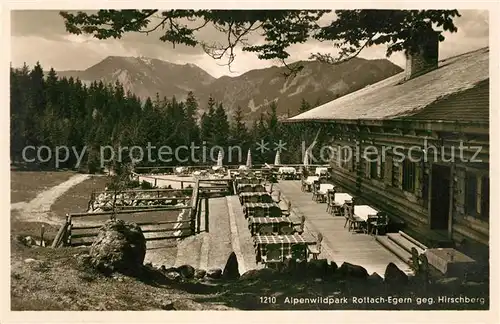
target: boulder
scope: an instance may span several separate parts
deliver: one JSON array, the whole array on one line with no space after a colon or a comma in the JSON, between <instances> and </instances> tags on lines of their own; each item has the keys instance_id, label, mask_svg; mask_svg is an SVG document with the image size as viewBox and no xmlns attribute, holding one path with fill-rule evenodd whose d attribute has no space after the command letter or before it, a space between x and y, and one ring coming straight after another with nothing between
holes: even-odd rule
<instances>
[{"instance_id":1,"label":"boulder","mask_svg":"<svg viewBox=\"0 0 500 324\"><path fill-rule=\"evenodd\" d=\"M325 259L320 259L314 260L315 259L311 260L307 263L307 275L312 278L326 278L329 274L329 265L327 260Z\"/></svg>"},{"instance_id":2,"label":"boulder","mask_svg":"<svg viewBox=\"0 0 500 324\"><path fill-rule=\"evenodd\" d=\"M278 274L278 271L275 270L270 268L263 268L261 269L252 269L242 274L239 280L259 280L257 279L263 280L267 280L272 278Z\"/></svg>"},{"instance_id":3,"label":"boulder","mask_svg":"<svg viewBox=\"0 0 500 324\"><path fill-rule=\"evenodd\" d=\"M347 277L359 279L365 279L369 277L367 270L363 267L358 265L354 265L347 262L344 262L338 270L338 271L342 276Z\"/></svg>"},{"instance_id":4,"label":"boulder","mask_svg":"<svg viewBox=\"0 0 500 324\"><path fill-rule=\"evenodd\" d=\"M201 279L205 277L207 273L205 270L201 269L196 269L194 274L194 278L199 279Z\"/></svg>"},{"instance_id":5,"label":"boulder","mask_svg":"<svg viewBox=\"0 0 500 324\"><path fill-rule=\"evenodd\" d=\"M373 272L368 278L369 283L372 285L378 285L383 283L384 281L384 280L377 272Z\"/></svg>"},{"instance_id":6,"label":"boulder","mask_svg":"<svg viewBox=\"0 0 500 324\"><path fill-rule=\"evenodd\" d=\"M91 258L90 262L92 266L98 270L106 273L119 272L129 274L133 274L142 268L146 252L146 240L140 227L136 224L119 220L109 220L100 228L97 237L91 247L89 254Z\"/></svg>"},{"instance_id":7,"label":"boulder","mask_svg":"<svg viewBox=\"0 0 500 324\"><path fill-rule=\"evenodd\" d=\"M28 247L37 245L37 243L35 239L30 236L26 236L23 241L24 245L28 246Z\"/></svg>"},{"instance_id":8,"label":"boulder","mask_svg":"<svg viewBox=\"0 0 500 324\"><path fill-rule=\"evenodd\" d=\"M218 268L213 268L215 269L209 269L206 274L206 277L213 279L217 279L221 278L222 274L222 270Z\"/></svg>"},{"instance_id":9,"label":"boulder","mask_svg":"<svg viewBox=\"0 0 500 324\"><path fill-rule=\"evenodd\" d=\"M182 277L178 272L172 271L171 272L167 272L164 274L166 278L172 281L177 281L177 282L182 280Z\"/></svg>"},{"instance_id":10,"label":"boulder","mask_svg":"<svg viewBox=\"0 0 500 324\"><path fill-rule=\"evenodd\" d=\"M281 272L288 274L291 274L295 272L296 270L297 264L296 259L292 258L286 258L283 263L283 265L281 269Z\"/></svg>"},{"instance_id":11,"label":"boulder","mask_svg":"<svg viewBox=\"0 0 500 324\"><path fill-rule=\"evenodd\" d=\"M190 279L194 278L195 274L195 268L190 265L182 265L178 267L177 266L177 271L182 277L186 279Z\"/></svg>"},{"instance_id":12,"label":"boulder","mask_svg":"<svg viewBox=\"0 0 500 324\"><path fill-rule=\"evenodd\" d=\"M306 260L302 260L297 262L296 262L294 275L295 274L301 278L305 279L305 275L303 274L306 274L308 266Z\"/></svg>"},{"instance_id":13,"label":"boulder","mask_svg":"<svg viewBox=\"0 0 500 324\"><path fill-rule=\"evenodd\" d=\"M240 276L237 258L234 252L232 252L229 257L227 261L224 269L222 273L222 278L228 280L238 279Z\"/></svg>"},{"instance_id":14,"label":"boulder","mask_svg":"<svg viewBox=\"0 0 500 324\"><path fill-rule=\"evenodd\" d=\"M91 265L91 257L89 254L83 253L85 254L80 254L76 256L77 260L77 263L81 266L85 267Z\"/></svg>"},{"instance_id":15,"label":"boulder","mask_svg":"<svg viewBox=\"0 0 500 324\"><path fill-rule=\"evenodd\" d=\"M333 261L331 261L329 265L329 274L332 275L336 273L338 269L338 265Z\"/></svg>"},{"instance_id":16,"label":"boulder","mask_svg":"<svg viewBox=\"0 0 500 324\"><path fill-rule=\"evenodd\" d=\"M387 284L391 286L397 287L402 285L406 285L408 282L408 276L393 263L392 262L387 265L384 276L385 277L384 282Z\"/></svg>"},{"instance_id":17,"label":"boulder","mask_svg":"<svg viewBox=\"0 0 500 324\"><path fill-rule=\"evenodd\" d=\"M162 302L160 307L161 307L162 310L175 310L174 303L172 301L168 300Z\"/></svg>"}]
</instances>

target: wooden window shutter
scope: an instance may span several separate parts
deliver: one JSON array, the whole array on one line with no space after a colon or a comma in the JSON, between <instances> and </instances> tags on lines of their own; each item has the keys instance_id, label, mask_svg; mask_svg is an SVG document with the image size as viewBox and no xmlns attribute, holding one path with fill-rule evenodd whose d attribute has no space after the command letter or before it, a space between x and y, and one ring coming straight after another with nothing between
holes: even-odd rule
<instances>
[{"instance_id":1,"label":"wooden window shutter","mask_svg":"<svg viewBox=\"0 0 500 324\"><path fill-rule=\"evenodd\" d=\"M415 164L415 195L420 198L422 197L422 186L423 176L422 178L423 172L421 163L417 162Z\"/></svg>"},{"instance_id":2,"label":"wooden window shutter","mask_svg":"<svg viewBox=\"0 0 500 324\"><path fill-rule=\"evenodd\" d=\"M385 165L384 180L386 184L392 185L392 176L393 178L392 171L393 167L392 156L385 156Z\"/></svg>"},{"instance_id":3,"label":"wooden window shutter","mask_svg":"<svg viewBox=\"0 0 500 324\"><path fill-rule=\"evenodd\" d=\"M365 178L370 178L370 164L369 160L365 158L363 161L364 163L364 172Z\"/></svg>"},{"instance_id":4,"label":"wooden window shutter","mask_svg":"<svg viewBox=\"0 0 500 324\"><path fill-rule=\"evenodd\" d=\"M402 171L403 167L402 162L397 162L393 161L393 166L392 171L393 175L392 180L392 185L395 187L402 189L403 172Z\"/></svg>"}]
</instances>

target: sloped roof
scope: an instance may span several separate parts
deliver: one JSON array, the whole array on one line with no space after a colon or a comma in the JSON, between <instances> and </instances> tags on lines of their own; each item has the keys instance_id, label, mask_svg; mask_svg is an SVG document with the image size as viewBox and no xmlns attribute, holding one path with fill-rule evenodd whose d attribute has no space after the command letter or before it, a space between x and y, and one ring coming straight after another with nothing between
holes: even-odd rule
<instances>
[{"instance_id":1,"label":"sloped roof","mask_svg":"<svg viewBox=\"0 0 500 324\"><path fill-rule=\"evenodd\" d=\"M335 120L358 119L374 120L381 119L393 119L412 116L418 113L427 107L451 96L471 89L489 79L489 47L474 51L440 61L437 69L410 80L404 81L406 73L402 72L379 82L339 98L289 119L287 122L315 120Z\"/></svg>"}]
</instances>

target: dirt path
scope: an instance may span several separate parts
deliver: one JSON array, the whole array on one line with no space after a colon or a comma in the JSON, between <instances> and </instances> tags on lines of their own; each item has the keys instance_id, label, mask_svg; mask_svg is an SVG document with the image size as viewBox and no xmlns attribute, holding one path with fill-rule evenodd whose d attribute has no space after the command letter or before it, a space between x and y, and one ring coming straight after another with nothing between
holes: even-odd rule
<instances>
[{"instance_id":1,"label":"dirt path","mask_svg":"<svg viewBox=\"0 0 500 324\"><path fill-rule=\"evenodd\" d=\"M59 224L63 221L52 214L50 209L52 204L62 195L72 187L84 181L89 178L89 175L83 174L76 174L68 180L60 184L42 192L35 198L29 202L22 202L11 204L11 211L17 210L15 214L18 219L22 221L44 222L50 224Z\"/></svg>"}]
</instances>

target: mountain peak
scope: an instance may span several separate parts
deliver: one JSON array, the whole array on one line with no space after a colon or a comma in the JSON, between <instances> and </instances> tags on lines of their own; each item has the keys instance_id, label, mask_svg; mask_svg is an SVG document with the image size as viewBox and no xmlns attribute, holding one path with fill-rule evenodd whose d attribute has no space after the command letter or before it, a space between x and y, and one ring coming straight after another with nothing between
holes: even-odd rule
<instances>
[{"instance_id":1,"label":"mountain peak","mask_svg":"<svg viewBox=\"0 0 500 324\"><path fill-rule=\"evenodd\" d=\"M288 72L285 66L276 66L250 70L239 76L224 76L216 79L194 63L178 64L143 56L133 57L109 56L84 71L74 71L58 72L59 76L76 77L83 81L101 81L114 84L117 80L123 84L125 91L130 91L143 99L156 97L157 92L161 97L175 97L179 100L185 100L189 91L193 91L201 109L205 109L210 95L218 102L222 102L229 115L239 105L252 120L258 118L267 108L269 104L274 101L278 103L278 114L296 114L303 99L314 105L324 103L384 79L402 71L403 70L386 59L372 60L358 58L336 65L332 65L315 61L300 61L289 64L302 64L305 68L293 78L285 78L284 74Z\"/></svg>"}]
</instances>

